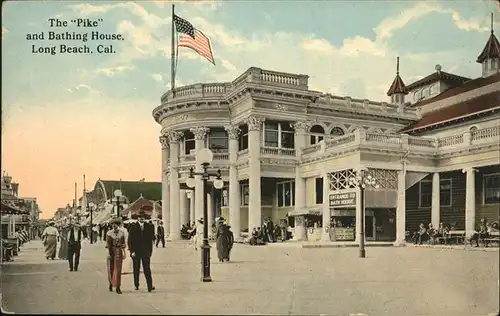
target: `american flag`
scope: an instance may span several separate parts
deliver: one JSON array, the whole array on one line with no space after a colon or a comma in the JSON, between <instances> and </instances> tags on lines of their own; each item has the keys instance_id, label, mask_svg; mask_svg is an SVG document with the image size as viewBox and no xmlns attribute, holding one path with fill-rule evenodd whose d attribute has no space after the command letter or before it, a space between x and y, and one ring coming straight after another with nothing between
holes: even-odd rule
<instances>
[{"instance_id":1,"label":"american flag","mask_svg":"<svg viewBox=\"0 0 500 316\"><path fill-rule=\"evenodd\" d=\"M174 14L174 21L176 30L179 34L178 46L190 48L197 52L200 55L204 57L213 64L215 65L215 63L210 43L210 39L199 30L198 30L188 21Z\"/></svg>"}]
</instances>

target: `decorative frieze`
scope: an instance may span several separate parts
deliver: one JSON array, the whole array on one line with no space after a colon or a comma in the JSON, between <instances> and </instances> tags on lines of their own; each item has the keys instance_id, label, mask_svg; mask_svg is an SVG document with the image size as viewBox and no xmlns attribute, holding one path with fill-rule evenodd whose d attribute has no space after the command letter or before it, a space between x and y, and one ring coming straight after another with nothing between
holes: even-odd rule
<instances>
[{"instance_id":1,"label":"decorative frieze","mask_svg":"<svg viewBox=\"0 0 500 316\"><path fill-rule=\"evenodd\" d=\"M172 144L178 143L181 139L183 135L183 133L179 131L168 131L165 136L167 136L169 140L169 143Z\"/></svg>"},{"instance_id":2,"label":"decorative frieze","mask_svg":"<svg viewBox=\"0 0 500 316\"><path fill-rule=\"evenodd\" d=\"M287 105L279 104L275 104L275 108L278 110L282 111L286 111L288 110L288 106Z\"/></svg>"},{"instance_id":3,"label":"decorative frieze","mask_svg":"<svg viewBox=\"0 0 500 316\"><path fill-rule=\"evenodd\" d=\"M226 126L224 128L228 134L229 139L237 140L239 136L240 132L240 130L238 127L230 125Z\"/></svg>"},{"instance_id":4,"label":"decorative frieze","mask_svg":"<svg viewBox=\"0 0 500 316\"><path fill-rule=\"evenodd\" d=\"M168 137L165 135L163 135L159 137L159 140L161 144L162 148L162 149L166 149L170 147L169 146Z\"/></svg>"},{"instance_id":5,"label":"decorative frieze","mask_svg":"<svg viewBox=\"0 0 500 316\"><path fill-rule=\"evenodd\" d=\"M190 131L194 134L195 140L204 140L206 136L209 132L210 131L209 128L205 127L193 127L195 128L190 128Z\"/></svg>"},{"instance_id":6,"label":"decorative frieze","mask_svg":"<svg viewBox=\"0 0 500 316\"><path fill-rule=\"evenodd\" d=\"M248 130L251 131L260 131L262 124L265 120L265 118L264 117L250 116L245 121L245 122L248 126Z\"/></svg>"},{"instance_id":7,"label":"decorative frieze","mask_svg":"<svg viewBox=\"0 0 500 316\"><path fill-rule=\"evenodd\" d=\"M298 133L306 133L312 125L312 123L311 122L303 121L298 121L289 125Z\"/></svg>"}]
</instances>

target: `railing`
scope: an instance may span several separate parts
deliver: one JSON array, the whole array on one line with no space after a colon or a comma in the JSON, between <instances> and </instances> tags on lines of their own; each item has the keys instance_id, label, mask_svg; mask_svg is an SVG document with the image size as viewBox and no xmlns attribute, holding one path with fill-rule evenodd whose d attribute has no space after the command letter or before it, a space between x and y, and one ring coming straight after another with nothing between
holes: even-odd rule
<instances>
[{"instance_id":1,"label":"railing","mask_svg":"<svg viewBox=\"0 0 500 316\"><path fill-rule=\"evenodd\" d=\"M183 98L210 97L221 97L231 90L232 86L231 83L211 83L207 84L197 84L186 86L179 87L174 89L174 93L170 90L161 97L162 103L166 102L173 97L181 99Z\"/></svg>"},{"instance_id":2,"label":"railing","mask_svg":"<svg viewBox=\"0 0 500 316\"><path fill-rule=\"evenodd\" d=\"M301 151L303 157L307 158L317 154L332 150L345 145L359 146L365 144L397 149L418 151L437 154L443 149L447 151L452 150L456 147L460 148L482 144L490 142L497 144L500 143L500 126L496 126L456 135L447 136L438 138L410 136L405 134L396 135L367 132L363 130L357 130L352 134L342 136L329 139L313 145L305 147Z\"/></svg>"},{"instance_id":3,"label":"railing","mask_svg":"<svg viewBox=\"0 0 500 316\"><path fill-rule=\"evenodd\" d=\"M262 70L262 71L260 75L260 80L267 82L282 84L295 85L297 86L300 85L299 75L283 74L268 71Z\"/></svg>"},{"instance_id":4,"label":"railing","mask_svg":"<svg viewBox=\"0 0 500 316\"><path fill-rule=\"evenodd\" d=\"M265 147L261 147L260 153L263 155L283 156L295 156L295 149L291 148L283 148Z\"/></svg>"}]
</instances>

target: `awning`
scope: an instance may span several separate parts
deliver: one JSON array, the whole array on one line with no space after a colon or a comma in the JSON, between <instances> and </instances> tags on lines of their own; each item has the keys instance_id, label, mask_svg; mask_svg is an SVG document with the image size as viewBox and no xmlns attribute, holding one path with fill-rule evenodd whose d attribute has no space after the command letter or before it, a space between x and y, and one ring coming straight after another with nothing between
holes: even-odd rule
<instances>
[{"instance_id":1,"label":"awning","mask_svg":"<svg viewBox=\"0 0 500 316\"><path fill-rule=\"evenodd\" d=\"M2 201L1 203L0 214L3 215L28 215L30 211L23 208L21 207L23 206L18 205L13 201L6 200L8 201Z\"/></svg>"}]
</instances>

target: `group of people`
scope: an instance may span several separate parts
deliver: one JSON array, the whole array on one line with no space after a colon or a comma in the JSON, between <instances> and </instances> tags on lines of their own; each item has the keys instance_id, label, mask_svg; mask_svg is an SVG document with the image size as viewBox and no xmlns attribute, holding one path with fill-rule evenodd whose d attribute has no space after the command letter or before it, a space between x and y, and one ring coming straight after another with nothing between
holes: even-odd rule
<instances>
[{"instance_id":1,"label":"group of people","mask_svg":"<svg viewBox=\"0 0 500 316\"><path fill-rule=\"evenodd\" d=\"M429 223L427 229L422 222L417 231L413 232L413 234L407 233L407 241L415 243L420 245L426 242L431 244L435 244L440 237L447 237L450 235L450 231L456 230L454 223L449 226L444 224L445 223L440 223L437 229L433 227L432 223ZM479 228L469 237L469 241L479 247L479 240L487 238L492 232L499 232L499 226L498 222L490 223L487 222L486 218L482 218L480 222Z\"/></svg>"},{"instance_id":2,"label":"group of people","mask_svg":"<svg viewBox=\"0 0 500 316\"><path fill-rule=\"evenodd\" d=\"M250 236L249 243L251 245L264 245L269 242L274 243L278 241L278 239L283 242L289 239L289 234L286 223L285 221L282 221L280 225L275 225L270 218L265 219L262 227L253 228L251 238Z\"/></svg>"},{"instance_id":3,"label":"group of people","mask_svg":"<svg viewBox=\"0 0 500 316\"><path fill-rule=\"evenodd\" d=\"M215 225L215 237L217 253L218 258L219 262L230 261L230 253L233 247L234 243L234 235L231 230L231 226L227 225L223 217L219 217ZM203 243L203 229L204 221L203 219L199 219L197 224L193 226L189 233L190 238L193 243L196 250L202 247ZM207 240L208 243L208 237Z\"/></svg>"},{"instance_id":4,"label":"group of people","mask_svg":"<svg viewBox=\"0 0 500 316\"><path fill-rule=\"evenodd\" d=\"M114 218L110 221L108 230L106 230L105 239L105 246L107 249L107 267L109 286L110 291L115 290L117 294L121 294L121 275L131 266L132 265L134 285L135 289L139 291L139 277L142 263L142 270L145 276L148 292L155 290L153 283L150 265L150 259L152 255L154 242L164 239L164 234L159 233L163 230L162 224L158 229L158 234L155 234L155 229L153 224L146 221L146 214L144 208L139 211L137 222L131 224L128 229L123 226L123 221L119 218ZM80 260L81 248L85 233L85 229L80 226L76 221L70 220L67 226L61 227L59 231L55 226L54 221L50 221L42 234L42 239L45 249L45 256L47 260L55 260L57 249L57 242L61 243L59 258L68 260L70 272L78 271Z\"/></svg>"}]
</instances>

